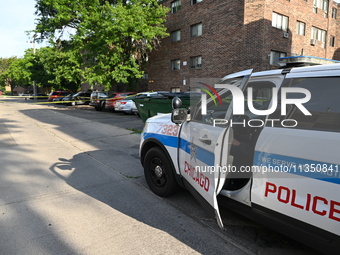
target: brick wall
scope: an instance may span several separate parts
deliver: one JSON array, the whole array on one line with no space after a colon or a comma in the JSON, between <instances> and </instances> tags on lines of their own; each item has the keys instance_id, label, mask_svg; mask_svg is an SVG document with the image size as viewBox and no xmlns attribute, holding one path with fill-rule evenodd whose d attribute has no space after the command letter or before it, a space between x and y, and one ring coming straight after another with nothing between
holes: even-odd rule
<instances>
[{"instance_id":1,"label":"brick wall","mask_svg":"<svg viewBox=\"0 0 340 255\"><path fill-rule=\"evenodd\" d=\"M180 87L182 91L189 90L190 83L190 79L200 77L219 78L224 75L235 71L241 69L241 63L237 64L239 60L238 52L243 39L243 5L242 1L227 1L223 0L203 1L194 5L190 5L190 0L182 0L182 5L181 10L173 14L169 14L167 24L169 34L173 30L181 29L181 40L178 42L172 42L170 37L164 39L159 49L151 54L149 58L149 66L148 70L149 78L153 82L149 84L149 89L160 90L169 89L172 87ZM202 23L202 36L191 37L190 29L192 24ZM190 56L202 56L202 67L194 68L190 68ZM181 62L180 70L175 71L171 70L171 60L180 58ZM170 1L164 1L165 5L170 7ZM185 79L186 85L182 84ZM188 65L183 65L186 61Z\"/></svg>"},{"instance_id":2,"label":"brick wall","mask_svg":"<svg viewBox=\"0 0 340 255\"><path fill-rule=\"evenodd\" d=\"M181 8L178 12L168 15L166 24L169 34L173 31L181 29L181 39L177 42L172 42L170 36L162 40L161 47L151 53L147 70L149 77L148 90L168 90L172 87L178 87L183 91L190 90L190 82L198 79L213 78L217 79L234 72L252 68L256 71L278 68L269 64L269 57L271 50L285 52L289 55L300 54L319 57L340 59L340 53L336 51L339 44L340 33L338 35L339 20L331 17L331 8L338 6L330 0L329 16L325 17L324 11L318 9L318 13L313 13L313 1L295 0L247 0L243 1L237 0L205 0L192 6L190 0L181 0ZM272 26L272 15L273 11L289 17L288 39L283 36L283 31ZM327 42L325 48L321 47L321 42L314 46L310 44L312 26L328 31L327 36ZM202 22L202 36L191 37L190 26ZM202 66L197 68L190 68L190 60L191 56L202 56ZM305 36L297 35L296 30L296 24L298 20L306 23L306 31ZM171 60L180 59L181 63L180 70L171 70ZM335 47L329 47L329 35L334 35L337 39ZM171 1L163 1L164 5L171 7Z\"/></svg>"},{"instance_id":3,"label":"brick wall","mask_svg":"<svg viewBox=\"0 0 340 255\"><path fill-rule=\"evenodd\" d=\"M271 16L273 11L289 17L289 40L284 39L280 30L269 26L265 27L268 29L267 33L269 40L266 40L267 44L265 48L274 48L278 50L284 51L292 55L297 54L301 54L309 56L314 56L332 59L336 47L329 47L329 38L331 35L336 36L336 28L337 20L332 18L331 13L332 7L337 7L337 5L330 1L330 6L327 17L323 10L318 9L317 13L313 13L313 1L295 0L287 1L289 0L281 0L271 1L267 0L267 6L264 17L271 23ZM312 46L310 42L311 38L311 32L312 26L327 31L326 42L325 47L322 47L322 42L317 42L316 46ZM297 20L306 23L306 32L304 36L297 34L296 28Z\"/></svg>"}]
</instances>

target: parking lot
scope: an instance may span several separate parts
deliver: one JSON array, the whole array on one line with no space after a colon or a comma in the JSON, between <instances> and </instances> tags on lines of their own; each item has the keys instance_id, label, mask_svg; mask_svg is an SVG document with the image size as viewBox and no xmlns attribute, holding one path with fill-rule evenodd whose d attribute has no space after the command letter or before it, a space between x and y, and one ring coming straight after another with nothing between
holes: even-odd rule
<instances>
[{"instance_id":1,"label":"parking lot","mask_svg":"<svg viewBox=\"0 0 340 255\"><path fill-rule=\"evenodd\" d=\"M98 112L89 106L67 106L39 103L17 99L2 99L0 106L0 150L2 156L0 186L1 197L0 208L0 254L176 254L316 254L315 252L286 237L226 210L222 210L223 221L226 228L224 232L219 229L214 219L210 217L188 192L181 190L174 196L165 199L156 196L149 190L145 182L138 154L140 136L137 132L142 130L144 124L138 116L108 112Z\"/></svg>"}]
</instances>

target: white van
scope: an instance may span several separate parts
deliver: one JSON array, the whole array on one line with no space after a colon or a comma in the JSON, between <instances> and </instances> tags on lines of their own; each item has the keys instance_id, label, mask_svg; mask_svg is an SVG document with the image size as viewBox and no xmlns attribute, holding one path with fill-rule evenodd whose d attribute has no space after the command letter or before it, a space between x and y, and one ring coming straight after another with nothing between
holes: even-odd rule
<instances>
[{"instance_id":1,"label":"white van","mask_svg":"<svg viewBox=\"0 0 340 255\"><path fill-rule=\"evenodd\" d=\"M331 64L306 67L291 68L254 73L250 70L226 76L215 86L210 87L210 95L202 97L202 101L193 106L188 114L186 109L174 109L172 114L156 116L147 120L141 139L140 154L146 180L151 190L158 195L167 196L177 191L178 185L185 187L204 205L214 214L220 227L224 228L219 213L220 204L262 223L323 252L334 252L340 250L340 88L340 64ZM173 104L178 107L179 102L177 98Z\"/></svg>"}]
</instances>

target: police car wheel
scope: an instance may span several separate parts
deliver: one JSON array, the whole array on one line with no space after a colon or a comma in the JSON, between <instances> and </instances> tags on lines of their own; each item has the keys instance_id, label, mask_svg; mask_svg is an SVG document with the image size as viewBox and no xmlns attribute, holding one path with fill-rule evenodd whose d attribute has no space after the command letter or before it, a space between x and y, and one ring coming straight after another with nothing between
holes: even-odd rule
<instances>
[{"instance_id":1,"label":"police car wheel","mask_svg":"<svg viewBox=\"0 0 340 255\"><path fill-rule=\"evenodd\" d=\"M146 154L144 161L144 174L149 187L156 194L163 197L168 196L176 192L178 187L175 178L173 169L168 159L162 150L156 147L149 150Z\"/></svg>"}]
</instances>

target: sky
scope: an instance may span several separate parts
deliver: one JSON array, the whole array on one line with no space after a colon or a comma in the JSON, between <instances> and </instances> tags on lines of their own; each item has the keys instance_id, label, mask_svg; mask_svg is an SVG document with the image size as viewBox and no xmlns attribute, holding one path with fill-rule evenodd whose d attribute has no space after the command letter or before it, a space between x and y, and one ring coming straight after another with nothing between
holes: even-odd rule
<instances>
[{"instance_id":1,"label":"sky","mask_svg":"<svg viewBox=\"0 0 340 255\"><path fill-rule=\"evenodd\" d=\"M20 57L24 55L25 50L29 48L33 48L33 43L30 43L30 38L26 35L25 31L32 30L35 28L35 0L0 0L0 58L7 58L15 56Z\"/></svg>"},{"instance_id":2,"label":"sky","mask_svg":"<svg viewBox=\"0 0 340 255\"><path fill-rule=\"evenodd\" d=\"M29 48L33 48L33 44L31 43L29 38L26 34L25 31L33 30L35 27L35 0L0 0L0 58L7 58L15 56L20 57L24 55L25 50ZM340 0L336 0L336 2L340 2ZM39 44L35 47L39 48Z\"/></svg>"}]
</instances>

